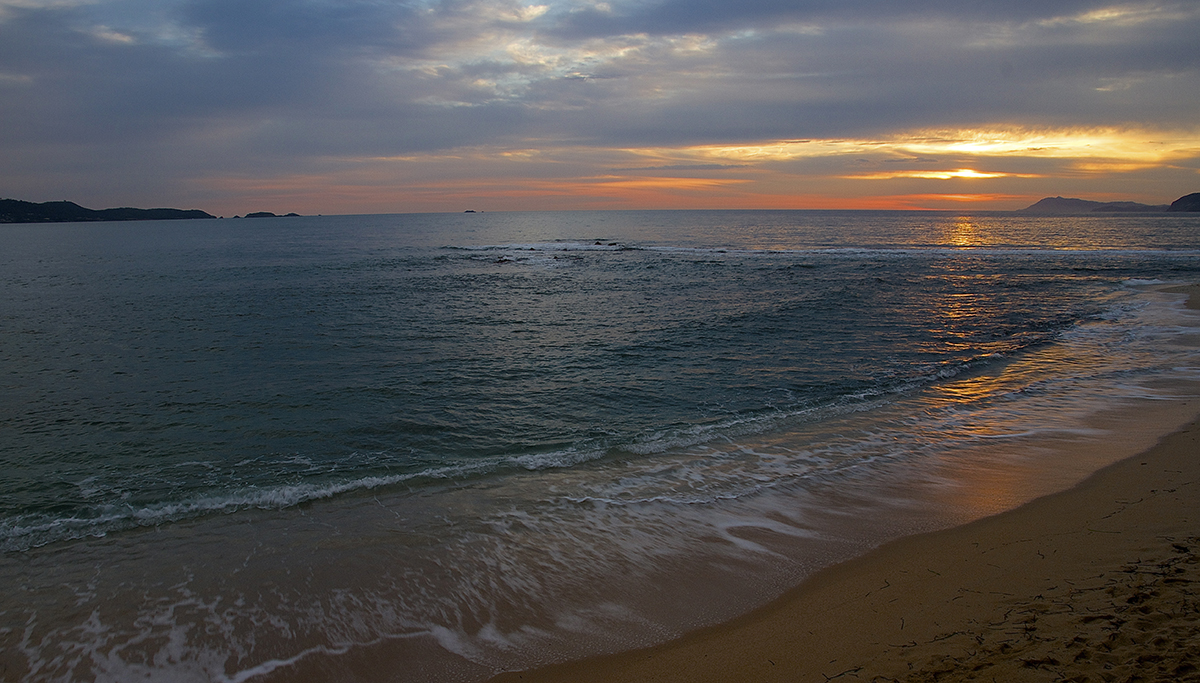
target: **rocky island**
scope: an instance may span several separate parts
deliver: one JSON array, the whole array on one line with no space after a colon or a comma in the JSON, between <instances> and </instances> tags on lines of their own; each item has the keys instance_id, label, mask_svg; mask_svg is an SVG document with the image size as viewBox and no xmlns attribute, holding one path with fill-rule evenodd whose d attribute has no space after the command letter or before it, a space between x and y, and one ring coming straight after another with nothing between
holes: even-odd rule
<instances>
[{"instance_id":1,"label":"rocky island","mask_svg":"<svg viewBox=\"0 0 1200 683\"><path fill-rule=\"evenodd\" d=\"M210 219L217 217L200 210L184 210L169 208L142 209L126 207L97 210L89 209L69 201L56 201L41 203L36 203L12 199L0 199L0 223L35 223L157 220Z\"/></svg>"},{"instance_id":2,"label":"rocky island","mask_svg":"<svg viewBox=\"0 0 1200 683\"><path fill-rule=\"evenodd\" d=\"M1193 211L1200 211L1200 193L1193 193L1180 198L1169 205L1151 205L1129 201L1101 202L1080 199L1076 198L1052 197L1043 198L1031 206L1021 209L1017 213L1037 215L1070 215L1086 213L1147 213Z\"/></svg>"},{"instance_id":3,"label":"rocky island","mask_svg":"<svg viewBox=\"0 0 1200 683\"><path fill-rule=\"evenodd\" d=\"M1180 198L1174 202L1168 207L1167 211L1180 211L1193 212L1200 211L1200 192L1196 192Z\"/></svg>"},{"instance_id":4,"label":"rocky island","mask_svg":"<svg viewBox=\"0 0 1200 683\"><path fill-rule=\"evenodd\" d=\"M245 218L267 218L290 217L299 217L300 215L296 213L289 213L282 216L268 211L262 211L258 212L253 212L245 214ZM238 218L238 216L234 216L234 218Z\"/></svg>"}]
</instances>

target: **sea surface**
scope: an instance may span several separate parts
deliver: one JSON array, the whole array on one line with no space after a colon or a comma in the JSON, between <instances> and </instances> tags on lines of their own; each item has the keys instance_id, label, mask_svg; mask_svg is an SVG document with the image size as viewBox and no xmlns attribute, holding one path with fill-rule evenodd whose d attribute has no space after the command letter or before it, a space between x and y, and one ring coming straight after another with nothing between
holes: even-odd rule
<instances>
[{"instance_id":1,"label":"sea surface","mask_svg":"<svg viewBox=\"0 0 1200 683\"><path fill-rule=\"evenodd\" d=\"M1200 397L1200 320L1168 286L1200 281L1200 214L1049 217L931 212L666 211L429 214L0 226L0 666L3 681L483 680L500 671L657 643L760 606L814 571L899 536L962 523L1068 486L1143 443L1125 435L1161 407Z\"/></svg>"}]
</instances>

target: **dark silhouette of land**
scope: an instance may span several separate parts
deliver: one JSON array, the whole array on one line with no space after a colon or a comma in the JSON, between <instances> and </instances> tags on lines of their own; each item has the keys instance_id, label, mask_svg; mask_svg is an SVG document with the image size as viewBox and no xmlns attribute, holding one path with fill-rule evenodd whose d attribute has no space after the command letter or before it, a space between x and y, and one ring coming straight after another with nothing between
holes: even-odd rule
<instances>
[{"instance_id":1,"label":"dark silhouette of land","mask_svg":"<svg viewBox=\"0 0 1200 683\"><path fill-rule=\"evenodd\" d=\"M1017 213L1043 215L1069 215L1085 213L1144 213L1200 211L1200 193L1194 193L1182 197L1169 205L1151 205L1128 201L1100 202L1074 198L1048 197L1040 200L1034 204L1018 211Z\"/></svg>"},{"instance_id":2,"label":"dark silhouette of land","mask_svg":"<svg viewBox=\"0 0 1200 683\"><path fill-rule=\"evenodd\" d=\"M61 201L37 203L11 199L0 199L0 223L96 222L105 221L177 220L184 219L211 219L216 217L201 210L184 210L169 208L142 209L126 207L95 210L86 208L69 201Z\"/></svg>"},{"instance_id":3,"label":"dark silhouette of land","mask_svg":"<svg viewBox=\"0 0 1200 683\"><path fill-rule=\"evenodd\" d=\"M289 213L281 216L272 212L264 211L260 212L246 213L245 218L267 218L290 217L299 217L299 214L293 213Z\"/></svg>"},{"instance_id":4,"label":"dark silhouette of land","mask_svg":"<svg viewBox=\"0 0 1200 683\"><path fill-rule=\"evenodd\" d=\"M1187 195L1173 202L1167 210L1172 212L1179 211L1195 212L1200 210L1200 192Z\"/></svg>"},{"instance_id":5,"label":"dark silhouette of land","mask_svg":"<svg viewBox=\"0 0 1200 683\"><path fill-rule=\"evenodd\" d=\"M86 208L69 201L57 201L38 203L12 199L0 199L0 223L36 223L212 219L217 217L197 209L185 210L169 208L142 209L127 207L96 210ZM1092 213L1131 213L1200 212L1200 192L1184 195L1169 205L1151 205L1128 201L1099 202L1075 198L1047 197L1015 213L1031 215L1068 215ZM246 213L246 218L271 218L280 216L271 212ZM295 217L299 214L289 213L284 217Z\"/></svg>"}]
</instances>

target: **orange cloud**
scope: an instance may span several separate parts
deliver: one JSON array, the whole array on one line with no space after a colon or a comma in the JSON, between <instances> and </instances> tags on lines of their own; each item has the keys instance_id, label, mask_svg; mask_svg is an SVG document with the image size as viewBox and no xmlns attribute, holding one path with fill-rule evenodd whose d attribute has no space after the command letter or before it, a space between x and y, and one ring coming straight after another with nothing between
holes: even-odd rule
<instances>
[{"instance_id":1,"label":"orange cloud","mask_svg":"<svg viewBox=\"0 0 1200 683\"><path fill-rule=\"evenodd\" d=\"M847 179L860 180L885 180L901 178L936 179L952 179L956 178L977 179L982 179L1012 177L1022 177L1026 178L1041 177L1035 174L1022 174L995 172L981 172L970 169L959 169L944 171L896 171L865 174L845 175L840 177Z\"/></svg>"},{"instance_id":2,"label":"orange cloud","mask_svg":"<svg viewBox=\"0 0 1200 683\"><path fill-rule=\"evenodd\" d=\"M509 147L469 147L429 154L328 158L319 171L268 179L218 178L208 180L209 196L230 196L226 214L261 209L333 213L483 210L646 208L797 208L954 209L966 205L995 209L1018 208L1045 196L1064 194L1090 197L1111 196L1158 204L1190 191L1200 153L1200 133L1067 129L1052 131L965 129L956 131L919 131L873 140L825 139L773 141L759 144L629 148L585 147L540 138ZM872 193L870 180L889 182L889 194ZM1163 177L1176 178L1174 189L1161 189Z\"/></svg>"}]
</instances>

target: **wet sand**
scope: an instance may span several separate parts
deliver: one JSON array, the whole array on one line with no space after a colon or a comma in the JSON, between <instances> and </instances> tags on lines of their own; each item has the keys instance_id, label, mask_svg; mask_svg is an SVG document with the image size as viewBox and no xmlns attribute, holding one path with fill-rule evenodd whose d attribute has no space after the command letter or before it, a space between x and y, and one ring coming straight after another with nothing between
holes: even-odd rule
<instances>
[{"instance_id":1,"label":"wet sand","mask_svg":"<svg viewBox=\"0 0 1200 683\"><path fill-rule=\"evenodd\" d=\"M1040 498L1017 509L952 529L897 540L856 559L819 572L775 602L734 621L697 632L658 647L499 676L492 683L573 681L633 682L828 681L1200 681L1200 420L1195 420L1142 454L1107 467L1068 491ZM1191 295L1188 308L1200 306L1200 286L1170 290ZM1179 406L1200 414L1200 402Z\"/></svg>"}]
</instances>

